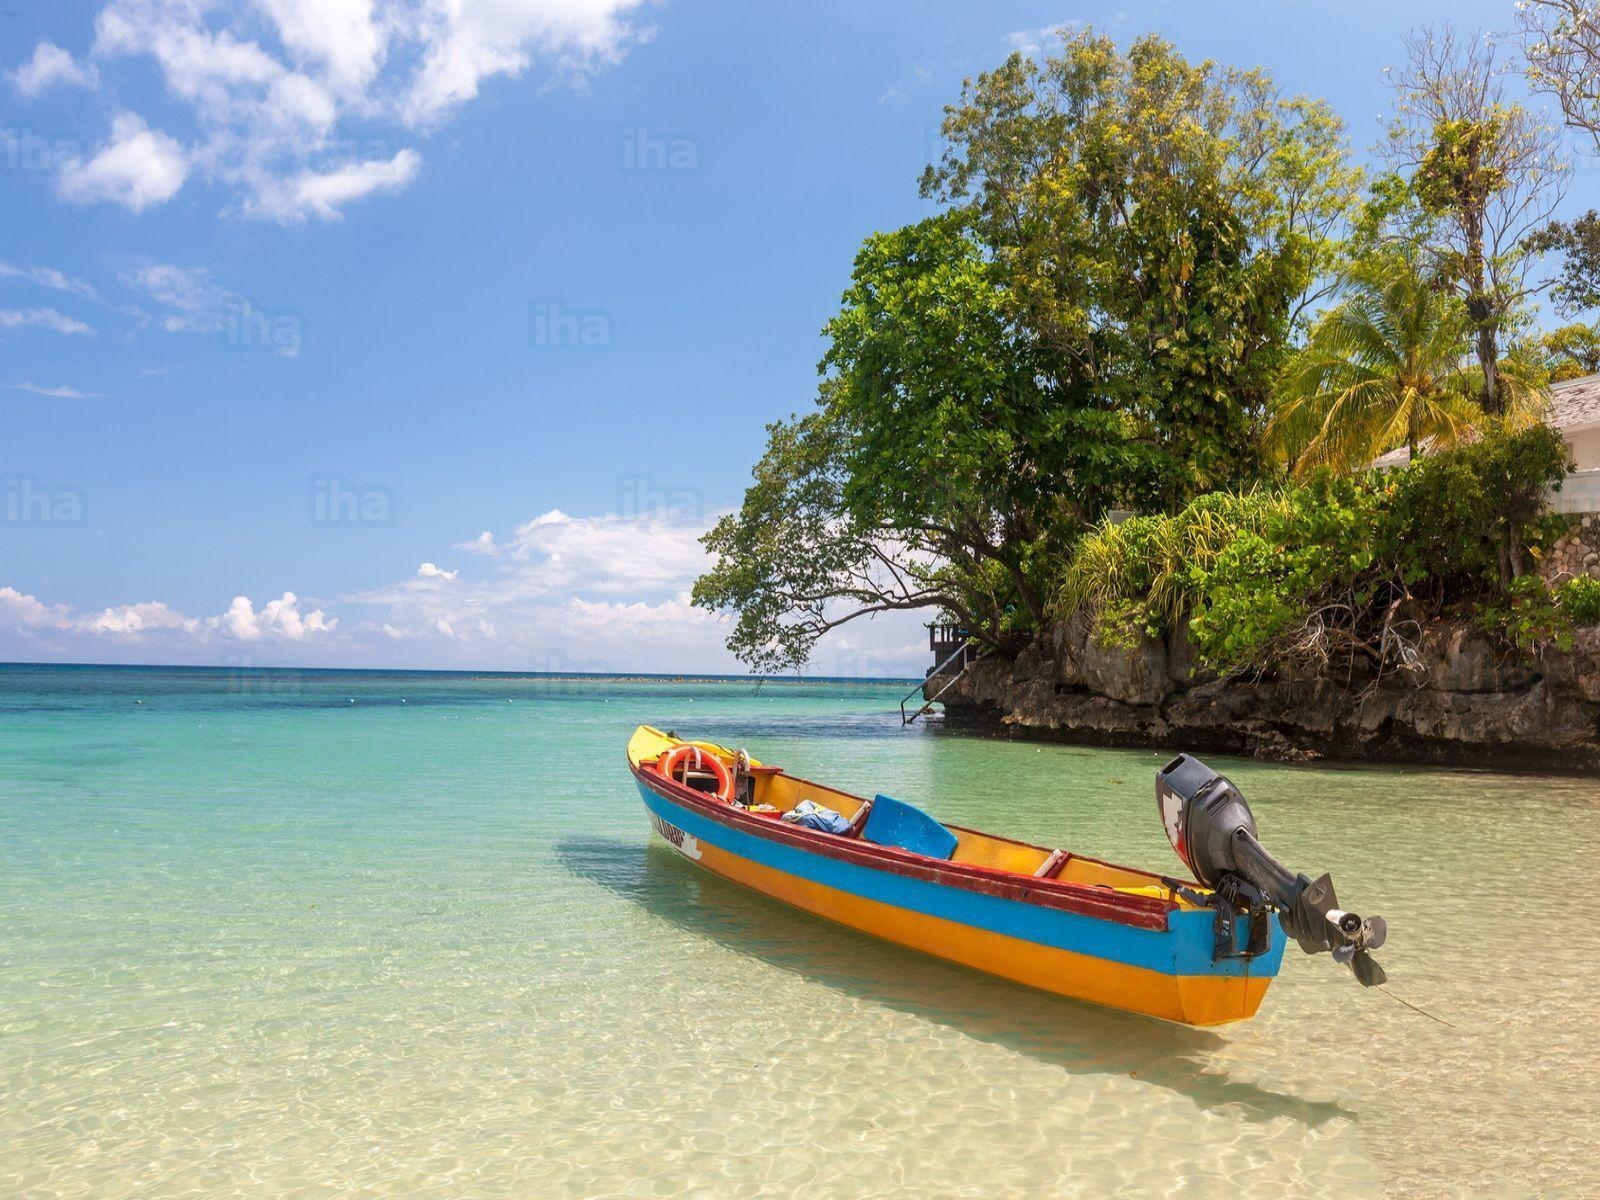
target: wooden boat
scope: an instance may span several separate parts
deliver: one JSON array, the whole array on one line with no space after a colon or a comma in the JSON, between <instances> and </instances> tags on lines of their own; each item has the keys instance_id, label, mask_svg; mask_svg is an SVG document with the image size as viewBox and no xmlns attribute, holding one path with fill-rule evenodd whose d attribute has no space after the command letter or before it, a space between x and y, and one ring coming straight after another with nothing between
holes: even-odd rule
<instances>
[{"instance_id":1,"label":"wooden boat","mask_svg":"<svg viewBox=\"0 0 1600 1200\"><path fill-rule=\"evenodd\" d=\"M1284 928L1259 907L1238 921L1209 888L1051 848L940 823L920 810L881 794L870 800L800 778L713 742L688 742L649 726L641 726L626 748L629 765L657 833L697 865L790 905L868 934L1063 996L1192 1025L1216 1025L1252 1017L1280 967L1286 943ZM837 833L808 828L782 818L808 800L841 816L847 828Z\"/></svg>"}]
</instances>

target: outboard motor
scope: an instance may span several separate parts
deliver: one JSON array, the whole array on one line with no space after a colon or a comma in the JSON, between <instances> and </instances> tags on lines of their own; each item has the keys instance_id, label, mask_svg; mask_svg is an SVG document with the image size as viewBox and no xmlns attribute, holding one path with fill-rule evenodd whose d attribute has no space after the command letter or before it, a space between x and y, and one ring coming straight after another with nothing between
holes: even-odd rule
<instances>
[{"instance_id":1,"label":"outboard motor","mask_svg":"<svg viewBox=\"0 0 1600 1200\"><path fill-rule=\"evenodd\" d=\"M1336 961L1349 964L1364 987L1384 983L1386 974L1369 952L1383 945L1387 929L1382 917L1363 918L1339 908L1331 880L1326 873L1314 881L1303 874L1293 874L1271 856L1258 841L1253 816L1244 798L1231 781L1186 753L1170 761L1156 776L1156 797L1163 824L1174 849L1200 882L1215 893L1207 898L1170 880L1164 881L1192 902L1208 905L1217 911L1217 956L1245 957L1260 951L1267 910L1276 909L1281 925L1306 953L1330 952ZM1240 913L1251 920L1250 948L1241 955L1233 933L1232 918Z\"/></svg>"}]
</instances>

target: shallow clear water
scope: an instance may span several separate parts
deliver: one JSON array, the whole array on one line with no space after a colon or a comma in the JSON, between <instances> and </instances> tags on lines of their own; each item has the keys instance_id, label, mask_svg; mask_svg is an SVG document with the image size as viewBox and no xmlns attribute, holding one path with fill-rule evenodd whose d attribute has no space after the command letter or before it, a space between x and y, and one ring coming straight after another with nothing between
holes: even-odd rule
<instances>
[{"instance_id":1,"label":"shallow clear water","mask_svg":"<svg viewBox=\"0 0 1600 1200\"><path fill-rule=\"evenodd\" d=\"M994 742L899 729L894 687L508 681L503 678L0 668L0 1194L8 1196L489 1196L708 1195L1589 1196L1600 1193L1600 1073L1594 1069L1600 946L1589 879L1600 845L1600 798L1590 780L1371 768L1313 769L1221 762L1247 790L1268 847L1299 869L1332 871L1346 903L1388 916L1391 990L1451 1022L1443 1026L1293 950L1256 1021L1215 1031L1190 1030L1055 999L857 937L715 880L651 841L621 750L639 721L729 740L805 775L921 801L946 818L1136 864L1172 867L1150 792L1161 755Z\"/></svg>"}]
</instances>

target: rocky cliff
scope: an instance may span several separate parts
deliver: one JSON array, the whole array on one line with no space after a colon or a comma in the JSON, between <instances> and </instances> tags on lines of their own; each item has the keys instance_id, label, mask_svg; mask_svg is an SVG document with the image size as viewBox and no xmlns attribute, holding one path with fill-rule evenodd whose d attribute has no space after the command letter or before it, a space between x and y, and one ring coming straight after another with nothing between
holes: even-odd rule
<instances>
[{"instance_id":1,"label":"rocky cliff","mask_svg":"<svg viewBox=\"0 0 1600 1200\"><path fill-rule=\"evenodd\" d=\"M1553 771L1600 769L1600 629L1582 630L1570 652L1551 651L1527 660L1469 623L1440 621L1423 629L1412 669L1376 679L1257 677L1217 679L1197 670L1187 638L1179 633L1126 650L1102 646L1074 621L1037 641L1015 661L984 660L971 667L942 698L949 728L980 729L1095 744L1190 749L1290 760L1325 756L1463 765L1497 765Z\"/></svg>"}]
</instances>

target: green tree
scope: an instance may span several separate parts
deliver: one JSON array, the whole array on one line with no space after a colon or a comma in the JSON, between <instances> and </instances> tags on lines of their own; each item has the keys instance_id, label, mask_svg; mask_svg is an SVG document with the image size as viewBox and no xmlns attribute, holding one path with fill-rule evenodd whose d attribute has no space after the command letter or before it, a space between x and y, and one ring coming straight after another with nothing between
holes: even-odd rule
<instances>
[{"instance_id":1,"label":"green tree","mask_svg":"<svg viewBox=\"0 0 1600 1200\"><path fill-rule=\"evenodd\" d=\"M748 664L771 671L802 665L819 636L851 620L887 611L936 607L960 618L990 645L1013 650L1043 612L1062 524L1078 519L1061 495L1064 476L1077 481L1074 503L1097 503L1141 452L1119 427L1120 417L1051 393L1034 338L1014 321L1005 276L966 233L960 214L945 214L892 233L875 235L862 246L840 314L826 327L830 340L817 412L769 427L769 445L739 512L723 518L704 539L718 562L694 587L695 603L738 613L730 647Z\"/></svg>"},{"instance_id":2,"label":"green tree","mask_svg":"<svg viewBox=\"0 0 1600 1200\"><path fill-rule=\"evenodd\" d=\"M1326 283L1358 184L1338 123L1322 104L1281 98L1264 74L1190 64L1159 38L1142 38L1123 56L1109 40L1084 34L1042 65L1017 56L969 85L943 126L952 151L924 177L924 192L948 203L944 214L864 242L838 316L829 322L817 411L769 427L769 444L739 511L722 519L704 539L717 561L693 590L696 604L737 615L729 646L749 665L772 671L805 663L819 637L850 620L898 609L937 608L965 622L986 645L1014 653L1047 618L1069 547L1111 507L1169 508L1210 487L1252 479L1260 472L1259 428L1297 316Z\"/></svg>"},{"instance_id":3,"label":"green tree","mask_svg":"<svg viewBox=\"0 0 1600 1200\"><path fill-rule=\"evenodd\" d=\"M1293 324L1334 263L1338 228L1354 204L1359 176L1349 165L1341 125L1323 103L1282 97L1265 73L1190 63L1162 39L1146 35L1121 54L1109 39L1086 33L1064 38L1060 53L1041 62L1017 55L968 84L942 125L950 150L923 175L924 195L971 209L975 230L1008 274L1020 321L1037 334L1056 393L1093 392L1105 408L1127 415L1160 463L1140 508L1173 508L1200 491L1249 479L1257 473L1256 438Z\"/></svg>"},{"instance_id":4,"label":"green tree","mask_svg":"<svg viewBox=\"0 0 1600 1200\"><path fill-rule=\"evenodd\" d=\"M1553 253L1560 256L1560 264L1551 294L1559 312L1567 316L1600 307L1600 212L1591 210L1570 222L1553 222L1529 238L1528 250L1537 254Z\"/></svg>"},{"instance_id":5,"label":"green tree","mask_svg":"<svg viewBox=\"0 0 1600 1200\"><path fill-rule=\"evenodd\" d=\"M1268 445L1303 478L1325 469L1342 472L1358 469L1400 444L1417 457L1425 446L1445 447L1462 441L1482 420L1484 413L1472 400L1475 378L1461 365L1473 324L1463 304L1451 294L1436 289L1402 258L1370 259L1353 282L1349 295L1317 320L1306 343L1284 373L1279 400L1267 430Z\"/></svg>"},{"instance_id":6,"label":"green tree","mask_svg":"<svg viewBox=\"0 0 1600 1200\"><path fill-rule=\"evenodd\" d=\"M1573 323L1544 333L1538 341L1552 382L1558 382L1600 372L1600 334L1592 325Z\"/></svg>"},{"instance_id":7,"label":"green tree","mask_svg":"<svg viewBox=\"0 0 1600 1200\"><path fill-rule=\"evenodd\" d=\"M1460 38L1447 27L1417 31L1406 40L1407 64L1391 77L1397 96L1387 144L1392 162L1410 174L1413 193L1432 224L1425 241L1434 260L1431 273L1454 288L1472 321L1473 348L1479 364L1479 402L1488 413L1501 413L1515 397L1500 380L1500 359L1539 283L1529 280L1534 257L1526 242L1547 219L1563 193L1566 168L1558 153L1555 131L1523 106L1508 98L1496 44L1481 38Z\"/></svg>"}]
</instances>

